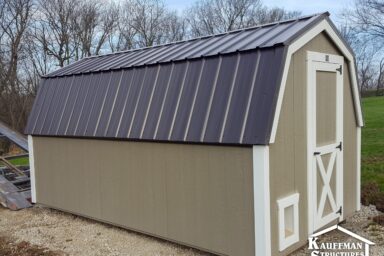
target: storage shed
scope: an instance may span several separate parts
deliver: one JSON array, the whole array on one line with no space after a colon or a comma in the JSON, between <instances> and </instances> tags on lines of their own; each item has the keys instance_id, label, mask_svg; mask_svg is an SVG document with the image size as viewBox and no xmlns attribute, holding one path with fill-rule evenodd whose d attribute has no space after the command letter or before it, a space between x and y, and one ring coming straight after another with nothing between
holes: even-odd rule
<instances>
[{"instance_id":1,"label":"storage shed","mask_svg":"<svg viewBox=\"0 0 384 256\"><path fill-rule=\"evenodd\" d=\"M360 128L363 124L353 52L343 40L326 13L169 44L86 58L43 77L26 130L29 137L33 201L47 206L116 225L220 255L251 256L286 255L305 244L309 234L342 220L360 208Z\"/></svg>"}]
</instances>

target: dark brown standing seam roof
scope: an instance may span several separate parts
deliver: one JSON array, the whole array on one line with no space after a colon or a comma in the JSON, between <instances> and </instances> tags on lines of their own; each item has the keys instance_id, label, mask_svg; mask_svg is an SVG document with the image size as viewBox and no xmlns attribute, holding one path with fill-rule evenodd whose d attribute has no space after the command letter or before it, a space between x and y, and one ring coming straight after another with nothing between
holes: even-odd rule
<instances>
[{"instance_id":1,"label":"dark brown standing seam roof","mask_svg":"<svg viewBox=\"0 0 384 256\"><path fill-rule=\"evenodd\" d=\"M292 20L169 44L86 58L44 76L26 128L26 134L46 136L60 136L178 142L251 145L268 144L284 65L287 45L330 14L324 13Z\"/></svg>"}]
</instances>

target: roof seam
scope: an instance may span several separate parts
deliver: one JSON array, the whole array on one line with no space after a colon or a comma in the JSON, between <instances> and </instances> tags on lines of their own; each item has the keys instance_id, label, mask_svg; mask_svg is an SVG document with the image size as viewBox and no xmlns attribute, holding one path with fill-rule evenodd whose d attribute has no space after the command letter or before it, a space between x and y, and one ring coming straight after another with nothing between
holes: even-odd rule
<instances>
[{"instance_id":1,"label":"roof seam","mask_svg":"<svg viewBox=\"0 0 384 256\"><path fill-rule=\"evenodd\" d=\"M244 117L243 123L239 140L239 143L243 143L244 139L244 135L248 117L250 107L252 99L254 89L256 81L257 75L259 68L260 59L261 55L259 50L258 52L257 61L255 67L254 73L253 75L251 89L249 93L246 110Z\"/></svg>"},{"instance_id":2,"label":"roof seam","mask_svg":"<svg viewBox=\"0 0 384 256\"><path fill-rule=\"evenodd\" d=\"M226 108L223 122L220 134L220 140L219 138L220 143L222 142L224 134L225 128L227 124L228 113L231 105L232 105L232 99L234 88L237 78L241 56L238 52L237 57L235 69L235 74L233 75L233 79L231 85L231 87L228 100L228 104L226 104Z\"/></svg>"},{"instance_id":3,"label":"roof seam","mask_svg":"<svg viewBox=\"0 0 384 256\"><path fill-rule=\"evenodd\" d=\"M200 136L200 141L201 143L204 139L206 132L208 120L209 118L212 105L213 98L215 94L217 85L217 83L221 67L222 62L222 58L220 55L219 59L219 63L218 63L214 81L213 86L210 97L207 111L205 117L204 122L203 129Z\"/></svg>"}]
</instances>

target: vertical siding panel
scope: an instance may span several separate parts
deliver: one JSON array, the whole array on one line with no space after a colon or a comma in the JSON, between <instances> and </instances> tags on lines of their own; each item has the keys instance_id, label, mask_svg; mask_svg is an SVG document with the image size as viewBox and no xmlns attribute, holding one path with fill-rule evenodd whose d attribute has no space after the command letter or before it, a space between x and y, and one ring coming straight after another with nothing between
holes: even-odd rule
<instances>
[{"instance_id":1,"label":"vertical siding panel","mask_svg":"<svg viewBox=\"0 0 384 256\"><path fill-rule=\"evenodd\" d=\"M125 227L214 252L221 255L234 255L249 256L254 255L254 244L252 166L252 149L248 147L229 147L198 145L188 145L165 143L147 143L85 139L34 137L34 152L37 159L36 165L38 182L38 202L43 204ZM73 165L68 171L68 162Z\"/></svg>"}]
</instances>

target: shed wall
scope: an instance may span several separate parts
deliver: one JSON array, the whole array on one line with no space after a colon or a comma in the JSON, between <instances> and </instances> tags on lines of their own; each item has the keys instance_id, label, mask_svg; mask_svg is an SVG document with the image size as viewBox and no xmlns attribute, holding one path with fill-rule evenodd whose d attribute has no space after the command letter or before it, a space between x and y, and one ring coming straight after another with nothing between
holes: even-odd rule
<instances>
[{"instance_id":1,"label":"shed wall","mask_svg":"<svg viewBox=\"0 0 384 256\"><path fill-rule=\"evenodd\" d=\"M306 158L307 150L306 105L307 84L306 59L307 51L313 51L338 55L342 55L326 34L322 33L317 36L294 54L291 60L283 101L275 143L270 145L270 155L271 221L272 255L286 255L302 246L307 242L308 232L307 182L307 162ZM352 214L356 209L356 176L357 162L356 158L357 154L357 125L355 117L351 87L347 62L344 62L344 69L344 142L343 150L344 164L344 217ZM299 242L288 248L282 254L278 250L278 211L277 200L292 194L296 192L300 193L299 208L299 230L300 238Z\"/></svg>"},{"instance_id":2,"label":"shed wall","mask_svg":"<svg viewBox=\"0 0 384 256\"><path fill-rule=\"evenodd\" d=\"M33 137L34 143L35 167L37 202L52 207L117 225L220 254L231 255L254 255L253 185L252 180L252 147L237 147L118 141L44 137Z\"/></svg>"}]
</instances>

